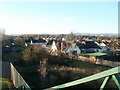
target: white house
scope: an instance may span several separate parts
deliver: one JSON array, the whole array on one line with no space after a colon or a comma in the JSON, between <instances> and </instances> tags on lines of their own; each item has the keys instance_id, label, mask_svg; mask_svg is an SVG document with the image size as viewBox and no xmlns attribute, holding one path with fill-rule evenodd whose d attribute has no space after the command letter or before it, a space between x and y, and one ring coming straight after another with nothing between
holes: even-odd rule
<instances>
[{"instance_id":1,"label":"white house","mask_svg":"<svg viewBox=\"0 0 120 90\"><path fill-rule=\"evenodd\" d=\"M53 55L57 56L58 55L58 51L57 47L55 43L55 41L53 41L51 46L50 47L50 54Z\"/></svg>"},{"instance_id":2,"label":"white house","mask_svg":"<svg viewBox=\"0 0 120 90\"><path fill-rule=\"evenodd\" d=\"M77 43L72 43L72 44L66 51L66 53L71 54L78 55L82 52L81 51L77 45L75 44Z\"/></svg>"},{"instance_id":3,"label":"white house","mask_svg":"<svg viewBox=\"0 0 120 90\"><path fill-rule=\"evenodd\" d=\"M52 53L53 52L58 50L57 47L55 43L55 41L53 41L51 48Z\"/></svg>"}]
</instances>

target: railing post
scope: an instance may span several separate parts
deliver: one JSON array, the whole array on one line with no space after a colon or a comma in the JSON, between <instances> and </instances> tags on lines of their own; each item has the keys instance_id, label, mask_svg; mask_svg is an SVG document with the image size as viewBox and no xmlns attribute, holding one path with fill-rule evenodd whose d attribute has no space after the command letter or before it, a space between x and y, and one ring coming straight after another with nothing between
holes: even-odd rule
<instances>
[{"instance_id":1,"label":"railing post","mask_svg":"<svg viewBox=\"0 0 120 90\"><path fill-rule=\"evenodd\" d=\"M102 89L105 88L108 84L111 78L111 76L109 76L105 78L100 88L100 90L104 90Z\"/></svg>"},{"instance_id":2,"label":"railing post","mask_svg":"<svg viewBox=\"0 0 120 90\"><path fill-rule=\"evenodd\" d=\"M112 75L112 77L118 88L120 89L120 76L119 78L118 74L114 75Z\"/></svg>"}]
</instances>

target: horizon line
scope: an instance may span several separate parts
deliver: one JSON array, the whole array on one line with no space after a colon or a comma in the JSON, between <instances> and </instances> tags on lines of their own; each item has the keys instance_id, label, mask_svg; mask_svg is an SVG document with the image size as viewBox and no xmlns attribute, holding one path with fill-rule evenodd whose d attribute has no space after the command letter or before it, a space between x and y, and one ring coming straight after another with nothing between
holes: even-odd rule
<instances>
[{"instance_id":1,"label":"horizon line","mask_svg":"<svg viewBox=\"0 0 120 90\"><path fill-rule=\"evenodd\" d=\"M38 33L40 34L36 33L30 33L26 34L28 33L20 34L4 34L7 35L30 35L37 34L35 35L45 34L49 34L53 35L57 34L55 35L60 34L70 34L71 32L69 33ZM77 33L72 32L73 34L119 34L119 32L117 33L110 33L112 32L108 33L92 33L86 32L88 33L75 32Z\"/></svg>"}]
</instances>

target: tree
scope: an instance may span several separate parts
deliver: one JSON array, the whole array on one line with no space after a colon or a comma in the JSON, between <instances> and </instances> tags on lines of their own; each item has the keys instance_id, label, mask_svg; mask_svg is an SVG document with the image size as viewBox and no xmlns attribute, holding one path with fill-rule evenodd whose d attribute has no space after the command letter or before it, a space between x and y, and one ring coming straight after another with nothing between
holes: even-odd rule
<instances>
[{"instance_id":1,"label":"tree","mask_svg":"<svg viewBox=\"0 0 120 90\"><path fill-rule=\"evenodd\" d=\"M15 45L18 46L23 47L25 43L25 42L24 38L20 37L16 37L14 41Z\"/></svg>"},{"instance_id":2,"label":"tree","mask_svg":"<svg viewBox=\"0 0 120 90\"><path fill-rule=\"evenodd\" d=\"M68 36L67 39L70 40L74 40L75 38L75 36L72 31Z\"/></svg>"},{"instance_id":3,"label":"tree","mask_svg":"<svg viewBox=\"0 0 120 90\"><path fill-rule=\"evenodd\" d=\"M6 45L10 45L10 43L9 36L7 35L2 35L2 47L6 47Z\"/></svg>"},{"instance_id":4,"label":"tree","mask_svg":"<svg viewBox=\"0 0 120 90\"><path fill-rule=\"evenodd\" d=\"M40 62L40 67L39 71L40 69L40 74L42 77L46 77L47 73L47 64L48 58L43 58Z\"/></svg>"},{"instance_id":5,"label":"tree","mask_svg":"<svg viewBox=\"0 0 120 90\"><path fill-rule=\"evenodd\" d=\"M44 48L40 45L33 45L35 46L31 45L27 47L26 47L24 51L23 52L23 60L26 61L40 60L43 58L47 58L48 56L48 54L45 48Z\"/></svg>"}]
</instances>

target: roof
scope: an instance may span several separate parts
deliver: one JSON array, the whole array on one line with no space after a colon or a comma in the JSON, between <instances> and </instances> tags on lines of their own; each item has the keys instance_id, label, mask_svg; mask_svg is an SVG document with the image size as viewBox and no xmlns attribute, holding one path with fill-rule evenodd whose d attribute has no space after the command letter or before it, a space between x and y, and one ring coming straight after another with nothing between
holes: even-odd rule
<instances>
[{"instance_id":1,"label":"roof","mask_svg":"<svg viewBox=\"0 0 120 90\"><path fill-rule=\"evenodd\" d=\"M87 49L94 48L101 49L100 46L93 41L87 41L84 43L77 43L78 47L81 49Z\"/></svg>"},{"instance_id":2,"label":"roof","mask_svg":"<svg viewBox=\"0 0 120 90\"><path fill-rule=\"evenodd\" d=\"M106 45L104 43L100 43L100 47L105 47Z\"/></svg>"},{"instance_id":3,"label":"roof","mask_svg":"<svg viewBox=\"0 0 120 90\"><path fill-rule=\"evenodd\" d=\"M57 42L54 40L49 40L46 45L52 45L53 41Z\"/></svg>"},{"instance_id":4,"label":"roof","mask_svg":"<svg viewBox=\"0 0 120 90\"><path fill-rule=\"evenodd\" d=\"M52 45L53 41L55 41L55 43L60 42L61 44L61 40L49 40L46 45Z\"/></svg>"},{"instance_id":5,"label":"roof","mask_svg":"<svg viewBox=\"0 0 120 90\"><path fill-rule=\"evenodd\" d=\"M97 49L95 48L100 49L101 49L100 46L93 41L87 41L84 43L77 42L76 44L79 48L80 49L89 49L93 48ZM72 45L68 45L65 50L66 50Z\"/></svg>"},{"instance_id":6,"label":"roof","mask_svg":"<svg viewBox=\"0 0 120 90\"><path fill-rule=\"evenodd\" d=\"M86 41L86 48L94 48L101 49L94 41Z\"/></svg>"},{"instance_id":7,"label":"roof","mask_svg":"<svg viewBox=\"0 0 120 90\"><path fill-rule=\"evenodd\" d=\"M46 41L42 39L38 39L40 40L32 40L33 43L45 43ZM25 40L26 43L30 43L31 42L30 38L29 40Z\"/></svg>"}]
</instances>

